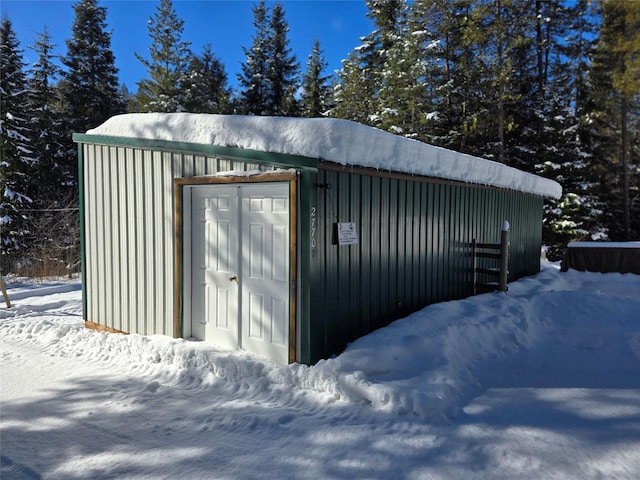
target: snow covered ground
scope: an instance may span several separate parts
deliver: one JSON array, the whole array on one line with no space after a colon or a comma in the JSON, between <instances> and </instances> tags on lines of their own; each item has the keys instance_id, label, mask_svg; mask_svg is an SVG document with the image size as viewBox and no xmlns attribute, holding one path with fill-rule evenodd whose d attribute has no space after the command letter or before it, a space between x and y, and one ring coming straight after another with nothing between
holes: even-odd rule
<instances>
[{"instance_id":1,"label":"snow covered ground","mask_svg":"<svg viewBox=\"0 0 640 480\"><path fill-rule=\"evenodd\" d=\"M509 294L496 293L434 305L354 342L342 355L312 367L297 365L281 367L245 352L227 351L200 342L168 338L99 333L82 328L80 284L9 285L14 308L8 309L0 302L1 400L0 421L1 479L146 479L361 479L640 479L640 275L560 273L555 265L544 264L540 275L511 284Z\"/></svg>"}]
</instances>

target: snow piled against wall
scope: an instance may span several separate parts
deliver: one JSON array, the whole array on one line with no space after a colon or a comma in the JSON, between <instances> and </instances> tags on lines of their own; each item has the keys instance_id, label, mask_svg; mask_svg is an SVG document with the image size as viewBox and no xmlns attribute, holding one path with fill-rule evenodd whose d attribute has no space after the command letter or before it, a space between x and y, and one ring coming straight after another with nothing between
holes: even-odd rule
<instances>
[{"instance_id":1,"label":"snow piled against wall","mask_svg":"<svg viewBox=\"0 0 640 480\"><path fill-rule=\"evenodd\" d=\"M327 118L320 119L174 113L148 113L144 114L127 114L113 117L97 128L90 130L86 134L211 145L301 156L347 165L367 167L386 171L419 175L516 190L546 197L559 198L562 193L561 187L557 182L518 170L499 163L452 151L395 135L347 120Z\"/></svg>"}]
</instances>

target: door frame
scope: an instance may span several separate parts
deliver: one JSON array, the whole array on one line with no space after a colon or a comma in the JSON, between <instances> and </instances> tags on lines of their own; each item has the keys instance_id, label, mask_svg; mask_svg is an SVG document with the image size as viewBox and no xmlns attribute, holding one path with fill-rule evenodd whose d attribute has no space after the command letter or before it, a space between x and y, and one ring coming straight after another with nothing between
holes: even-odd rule
<instances>
[{"instance_id":1,"label":"door frame","mask_svg":"<svg viewBox=\"0 0 640 480\"><path fill-rule=\"evenodd\" d=\"M175 236L174 275L174 338L189 338L191 334L191 240L191 187L204 185L261 183L270 182L289 183L289 344L288 351L289 363L297 362L298 314L298 262L299 254L298 231L298 212L299 184L297 171L290 170L286 171L265 172L248 175L222 175L173 178Z\"/></svg>"}]
</instances>

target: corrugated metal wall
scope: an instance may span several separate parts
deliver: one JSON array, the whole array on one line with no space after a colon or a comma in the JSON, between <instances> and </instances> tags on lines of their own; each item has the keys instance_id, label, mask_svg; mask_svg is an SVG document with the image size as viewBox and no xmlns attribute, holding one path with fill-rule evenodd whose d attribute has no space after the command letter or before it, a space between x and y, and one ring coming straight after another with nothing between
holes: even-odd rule
<instances>
[{"instance_id":1,"label":"corrugated metal wall","mask_svg":"<svg viewBox=\"0 0 640 480\"><path fill-rule=\"evenodd\" d=\"M472 294L470 241L497 242L504 219L511 223L510 281L538 272L542 217L542 199L534 196L492 189L417 181L404 178L320 169L317 174L303 176L300 213L303 232L310 229L312 208L317 208L318 232L311 237L317 246L301 245L303 275L301 279L301 360L311 362L341 351L348 342L430 303L463 297ZM132 333L173 335L175 238L173 179L211 174L222 171L273 170L262 165L208 155L159 150L133 142L133 146L123 146L82 143L82 153L84 226L86 319L103 326ZM333 246L333 223L356 222L360 242L353 246Z\"/></svg>"},{"instance_id":2,"label":"corrugated metal wall","mask_svg":"<svg viewBox=\"0 0 640 480\"><path fill-rule=\"evenodd\" d=\"M386 176L374 176L328 170L319 170L317 198L319 227L318 252L312 266L313 276L311 318L311 358L318 359L339 352L352 340L432 303L465 297L473 294L471 242L474 238L481 242L499 242L503 221L508 220L511 225L510 281L538 272L542 218L542 199L534 196L492 189L424 182ZM356 222L360 243L350 246L333 245L333 226L334 222Z\"/></svg>"},{"instance_id":3,"label":"corrugated metal wall","mask_svg":"<svg viewBox=\"0 0 640 480\"><path fill-rule=\"evenodd\" d=\"M192 177L224 171L241 171L258 169L257 165L220 158L128 147L88 144L83 144L84 211L85 227L86 320L128 333L173 335L173 319L174 253L175 231L172 182L174 177Z\"/></svg>"}]
</instances>

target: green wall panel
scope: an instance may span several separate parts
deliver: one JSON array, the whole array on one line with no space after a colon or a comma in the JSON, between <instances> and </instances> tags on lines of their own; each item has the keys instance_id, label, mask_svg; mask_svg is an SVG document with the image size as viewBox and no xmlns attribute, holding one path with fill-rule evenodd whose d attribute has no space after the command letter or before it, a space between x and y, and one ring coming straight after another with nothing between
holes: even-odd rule
<instances>
[{"instance_id":1,"label":"green wall panel","mask_svg":"<svg viewBox=\"0 0 640 480\"><path fill-rule=\"evenodd\" d=\"M436 183L379 175L372 175L319 169L316 197L318 209L318 244L315 274L312 280L309 321L311 361L340 353L349 342L429 304L469 296L473 293L472 241L498 243L504 219L511 224L510 281L538 272L542 221L542 198L520 193L479 187ZM357 245L336 245L334 239L335 222L355 222L359 240Z\"/></svg>"}]
</instances>

